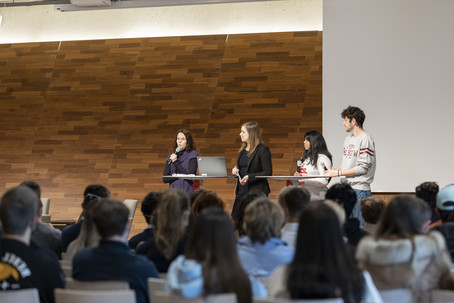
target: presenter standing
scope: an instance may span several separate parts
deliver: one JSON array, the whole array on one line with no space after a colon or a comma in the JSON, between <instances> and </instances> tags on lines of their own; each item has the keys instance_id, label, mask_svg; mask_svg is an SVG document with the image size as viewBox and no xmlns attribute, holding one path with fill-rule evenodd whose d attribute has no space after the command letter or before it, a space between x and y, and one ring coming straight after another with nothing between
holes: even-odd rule
<instances>
[{"instance_id":1,"label":"presenter standing","mask_svg":"<svg viewBox=\"0 0 454 303\"><path fill-rule=\"evenodd\" d=\"M354 207L352 216L360 219L361 227L365 225L364 220L361 215L359 203L362 199L372 195L370 186L374 179L376 164L375 145L373 140L370 135L365 132L363 125L365 118L364 112L358 107L349 106L341 112L341 116L344 120L343 122L346 132L351 133L345 138L344 145L344 149L341 169L334 169L325 171L325 175L332 177L342 177L341 182L345 182L351 185L357 196L357 201Z\"/></svg>"},{"instance_id":2,"label":"presenter standing","mask_svg":"<svg viewBox=\"0 0 454 303\"><path fill-rule=\"evenodd\" d=\"M164 176L176 174L196 174L198 164L197 163L197 158L198 154L195 148L192 136L188 130L184 129L181 129L177 131L175 138L174 146L175 151L169 154L167 158L164 172ZM193 191L193 181L179 178L163 177L163 183L169 183L169 188L178 188L184 190L190 195Z\"/></svg>"},{"instance_id":3,"label":"presenter standing","mask_svg":"<svg viewBox=\"0 0 454 303\"><path fill-rule=\"evenodd\" d=\"M332 167L332 156L328 149L323 135L318 130L311 130L313 131L306 132L304 136L304 151L301 160L300 170L293 175L297 176L317 176L324 175L324 172ZM327 189L328 178L316 178L312 179L304 179L298 180L299 185L302 185L310 192L311 200L324 200Z\"/></svg>"},{"instance_id":4,"label":"presenter standing","mask_svg":"<svg viewBox=\"0 0 454 303\"><path fill-rule=\"evenodd\" d=\"M251 122L247 122L242 125L239 136L240 136L242 144L238 156L236 165L232 170L232 174L238 177L238 180L235 191L236 196L232 211L233 214L242 196L249 192L264 192L267 196L270 192L270 188L267 179L255 178L258 176L268 176L272 175L272 169L271 154L268 147L264 145L261 137L259 124L253 121Z\"/></svg>"}]
</instances>

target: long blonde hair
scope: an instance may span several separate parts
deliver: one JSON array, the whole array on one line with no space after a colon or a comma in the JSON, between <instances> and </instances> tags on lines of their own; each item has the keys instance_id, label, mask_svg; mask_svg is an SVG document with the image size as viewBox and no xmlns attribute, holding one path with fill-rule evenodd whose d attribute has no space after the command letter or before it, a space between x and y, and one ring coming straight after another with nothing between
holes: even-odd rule
<instances>
[{"instance_id":1,"label":"long blonde hair","mask_svg":"<svg viewBox=\"0 0 454 303\"><path fill-rule=\"evenodd\" d=\"M249 144L249 148L248 155L249 157L254 151L258 145L263 143L263 141L260 132L260 127L258 123L254 121L243 123L241 127L245 127L247 131L249 136L248 140ZM247 146L247 142L243 142L241 147L239 151L241 153Z\"/></svg>"},{"instance_id":2,"label":"long blonde hair","mask_svg":"<svg viewBox=\"0 0 454 303\"><path fill-rule=\"evenodd\" d=\"M170 189L164 193L161 200L158 205L156 212L156 217L157 215L155 234L157 248L167 259L171 258L175 252L179 241L184 237L186 226L184 225L183 218L185 211L189 211L189 198L186 192L180 189Z\"/></svg>"}]
</instances>

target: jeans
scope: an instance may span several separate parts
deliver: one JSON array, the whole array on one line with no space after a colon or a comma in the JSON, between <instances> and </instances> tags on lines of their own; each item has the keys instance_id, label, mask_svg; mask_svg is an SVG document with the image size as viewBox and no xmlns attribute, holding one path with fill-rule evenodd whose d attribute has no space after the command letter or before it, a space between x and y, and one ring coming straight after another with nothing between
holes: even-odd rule
<instances>
[{"instance_id":1,"label":"jeans","mask_svg":"<svg viewBox=\"0 0 454 303\"><path fill-rule=\"evenodd\" d=\"M361 200L364 198L371 196L371 191L369 190L365 191L359 190L354 189L355 192L357 196L357 201L354 207L352 212L352 216L356 218L360 221L360 228L364 227L365 225L364 219L363 218L361 214L360 205L359 205Z\"/></svg>"}]
</instances>

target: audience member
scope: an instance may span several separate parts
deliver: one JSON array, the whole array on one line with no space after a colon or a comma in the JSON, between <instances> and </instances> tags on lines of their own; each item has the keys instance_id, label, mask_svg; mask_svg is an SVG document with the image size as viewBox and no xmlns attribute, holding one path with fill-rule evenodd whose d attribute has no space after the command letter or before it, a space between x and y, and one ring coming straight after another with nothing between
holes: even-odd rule
<instances>
[{"instance_id":1,"label":"audience member","mask_svg":"<svg viewBox=\"0 0 454 303\"><path fill-rule=\"evenodd\" d=\"M218 196L215 192L207 190L201 192L195 200L192 206L192 210L194 214L196 216L200 214L203 209L210 207L214 207L219 209L224 210L225 206L225 204Z\"/></svg>"},{"instance_id":2,"label":"audience member","mask_svg":"<svg viewBox=\"0 0 454 303\"><path fill-rule=\"evenodd\" d=\"M259 281L252 277L248 281L248 276L240 264L235 244L236 240L232 223L228 215L222 210L214 208L206 208L196 219L184 255L179 256L170 266L166 279L165 291L175 293L187 298L193 298L203 295L223 293L236 293L238 302L252 302L251 287L253 296L267 297L267 291Z\"/></svg>"},{"instance_id":3,"label":"audience member","mask_svg":"<svg viewBox=\"0 0 454 303\"><path fill-rule=\"evenodd\" d=\"M282 209L278 204L271 201L266 197L256 199L246 207L244 217L244 226L246 235L238 239L237 247L240 261L247 273L254 276L268 277L277 266L290 263L293 257L294 252L294 248L288 245L280 239L281 229L284 223L284 214Z\"/></svg>"},{"instance_id":4,"label":"audience member","mask_svg":"<svg viewBox=\"0 0 454 303\"><path fill-rule=\"evenodd\" d=\"M436 197L439 190L439 185L435 182L424 182L416 187L415 192L416 197L421 199L428 204L431 210L431 228L442 223L440 217L439 213L437 212L436 201Z\"/></svg>"},{"instance_id":5,"label":"audience member","mask_svg":"<svg viewBox=\"0 0 454 303\"><path fill-rule=\"evenodd\" d=\"M81 230L82 224L84 218L85 212L85 207L93 200L110 197L110 192L107 188L103 186L98 184L93 184L95 185L90 185L85 188L84 193L84 198L82 204L81 203L82 208L82 212L77 223L66 227L62 232L61 238L62 244L62 249L65 253L70 243L78 237Z\"/></svg>"},{"instance_id":6,"label":"audience member","mask_svg":"<svg viewBox=\"0 0 454 303\"><path fill-rule=\"evenodd\" d=\"M141 207L141 211L146 221L147 225L144 231L134 236L128 241L128 245L131 249L135 250L138 244L147 240L151 237L151 230L153 226L152 220L153 220L154 213L161 198L162 194L159 192L149 192L145 197L142 202Z\"/></svg>"},{"instance_id":7,"label":"audience member","mask_svg":"<svg viewBox=\"0 0 454 303\"><path fill-rule=\"evenodd\" d=\"M243 224L244 218L244 213L247 206L253 201L258 198L262 197L266 197L266 195L262 192L254 191L246 193L240 200L235 210L232 214L232 218L234 222L235 230L238 238L246 235Z\"/></svg>"},{"instance_id":8,"label":"audience member","mask_svg":"<svg viewBox=\"0 0 454 303\"><path fill-rule=\"evenodd\" d=\"M295 247L299 222L299 218L301 213L303 209L310 201L311 196L309 192L306 188L302 187L298 187L290 186L282 189L279 196L279 203L284 211L286 220L286 222L281 232L281 239L286 242L289 246Z\"/></svg>"},{"instance_id":9,"label":"audience member","mask_svg":"<svg viewBox=\"0 0 454 303\"><path fill-rule=\"evenodd\" d=\"M384 200L378 197L374 196L363 198L360 202L360 207L362 216L364 219L365 225L362 229L366 231L370 234L374 234L378 222L383 212L386 207Z\"/></svg>"},{"instance_id":10,"label":"audience member","mask_svg":"<svg viewBox=\"0 0 454 303\"><path fill-rule=\"evenodd\" d=\"M39 220L35 228L32 232L31 239L32 242L39 246L47 248L55 253L60 260L62 251L61 242L61 231L55 228L51 225L47 223L44 223ZM41 190L39 184L33 181L25 181L20 184L22 186L26 186L35 192L38 198L39 205L38 212L38 217L41 218L42 213Z\"/></svg>"},{"instance_id":11,"label":"audience member","mask_svg":"<svg viewBox=\"0 0 454 303\"><path fill-rule=\"evenodd\" d=\"M392 199L385 210L378 225L375 235L364 238L357 247L356 258L363 269L369 271L378 289L410 288L413 295L413 302L429 302L431 289L454 289L454 281L450 269L450 260L443 237L439 232L433 231L426 235L430 220L430 208L421 200L411 196L400 195Z\"/></svg>"},{"instance_id":12,"label":"audience member","mask_svg":"<svg viewBox=\"0 0 454 303\"><path fill-rule=\"evenodd\" d=\"M300 219L295 253L292 263L277 268L272 274L269 285L269 296L285 298L294 300L309 299L320 299L342 297L343 302L382 302L381 298L371 279L370 275L366 272L361 273L343 241L340 223L337 216L330 206L323 203L310 203L303 209Z\"/></svg>"},{"instance_id":13,"label":"audience member","mask_svg":"<svg viewBox=\"0 0 454 303\"><path fill-rule=\"evenodd\" d=\"M449 252L451 257L452 262L454 259L454 184L446 186L437 194L436 200L436 204L438 212L441 218L442 224L436 226L432 229L440 232L444 236L447 246Z\"/></svg>"},{"instance_id":14,"label":"audience member","mask_svg":"<svg viewBox=\"0 0 454 303\"><path fill-rule=\"evenodd\" d=\"M190 206L192 210L192 207L195 201L200 194L206 191L207 191L207 190L203 188L200 188L196 190L190 195Z\"/></svg>"},{"instance_id":15,"label":"audience member","mask_svg":"<svg viewBox=\"0 0 454 303\"><path fill-rule=\"evenodd\" d=\"M136 251L139 254L146 255L148 259L154 262L159 272L167 272L170 263L178 256L184 253L184 250L188 237L186 228L188 224L190 215L189 200L189 196L185 191L178 189L171 189L164 192L156 211L156 225L152 231L152 235L144 244L139 246Z\"/></svg>"},{"instance_id":16,"label":"audience member","mask_svg":"<svg viewBox=\"0 0 454 303\"><path fill-rule=\"evenodd\" d=\"M346 216L346 220L343 226L343 231L348 240L348 244L353 245L351 246L356 247L362 237L368 235L368 232L360 228L360 222L358 218L353 216L353 210L357 201L356 194L352 187L348 184L344 183L338 183L329 188L326 194L326 199L328 199L336 202L343 206L345 211Z\"/></svg>"},{"instance_id":17,"label":"audience member","mask_svg":"<svg viewBox=\"0 0 454 303\"><path fill-rule=\"evenodd\" d=\"M34 192L29 188L25 186L20 186L7 191L0 200L0 219L3 229L2 239L0 243L0 280L1 290L6 291L37 287L41 303L50 303L54 302L54 288L64 288L64 280L57 256L47 249L38 246L31 243L31 234L38 221L38 198Z\"/></svg>"},{"instance_id":18,"label":"audience member","mask_svg":"<svg viewBox=\"0 0 454 303\"><path fill-rule=\"evenodd\" d=\"M81 250L75 256L73 260L73 278L77 280L89 281L112 280L126 281L136 293L136 299L137 303L147 303L149 298L147 280L150 277L158 277L158 273L153 263L148 260L143 256L136 256L131 254L130 250L126 244L129 227L128 219L129 211L127 207L121 202L111 199L102 199L93 206L90 211L93 220L97 230L102 238L98 247L94 247Z\"/></svg>"}]
</instances>

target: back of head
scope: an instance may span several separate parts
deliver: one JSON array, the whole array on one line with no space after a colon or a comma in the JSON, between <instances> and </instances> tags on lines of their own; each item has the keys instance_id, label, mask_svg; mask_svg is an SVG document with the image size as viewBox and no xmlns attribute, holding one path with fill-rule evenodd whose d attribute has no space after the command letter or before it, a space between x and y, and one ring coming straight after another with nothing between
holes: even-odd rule
<instances>
[{"instance_id":1,"label":"back of head","mask_svg":"<svg viewBox=\"0 0 454 303\"><path fill-rule=\"evenodd\" d=\"M450 184L441 189L438 193L436 197L436 205L441 218L443 222L454 222L454 184Z\"/></svg>"},{"instance_id":2,"label":"back of head","mask_svg":"<svg viewBox=\"0 0 454 303\"><path fill-rule=\"evenodd\" d=\"M347 117L351 123L351 121L354 117L355 118L357 125L361 128L363 128L363 124L365 120L365 115L363 111L360 108L352 106L350 106L348 107L342 111L341 116L343 119Z\"/></svg>"},{"instance_id":3,"label":"back of head","mask_svg":"<svg viewBox=\"0 0 454 303\"><path fill-rule=\"evenodd\" d=\"M104 239L114 236L122 236L125 232L128 221L129 210L124 204L118 201L113 199L105 198L96 203L93 207L91 207L89 212L92 219L100 236Z\"/></svg>"},{"instance_id":4,"label":"back of head","mask_svg":"<svg viewBox=\"0 0 454 303\"><path fill-rule=\"evenodd\" d=\"M37 217L37 203L38 197L31 189L25 186L19 186L9 190L2 196L0 204L0 219L4 234L19 235L23 235L34 218Z\"/></svg>"},{"instance_id":5,"label":"back of head","mask_svg":"<svg viewBox=\"0 0 454 303\"><path fill-rule=\"evenodd\" d=\"M426 202L430 205L435 206L436 204L436 198L437 194L439 191L439 187L437 183L435 182L424 182L416 187L415 190L415 196L419 198Z\"/></svg>"},{"instance_id":6,"label":"back of head","mask_svg":"<svg viewBox=\"0 0 454 303\"><path fill-rule=\"evenodd\" d=\"M430 209L427 204L418 198L406 195L400 195L393 198L388 204L379 222L376 232L376 238L383 238L395 237L402 238L412 238L414 235L422 233L424 225L430 218Z\"/></svg>"},{"instance_id":7,"label":"back of head","mask_svg":"<svg viewBox=\"0 0 454 303\"><path fill-rule=\"evenodd\" d=\"M199 188L190 195L190 207L192 208L193 205L198 196L202 193L206 191L207 191L207 190L203 188Z\"/></svg>"},{"instance_id":8,"label":"back of head","mask_svg":"<svg viewBox=\"0 0 454 303\"><path fill-rule=\"evenodd\" d=\"M283 226L285 220L283 211L280 205L271 201L266 196L255 200L245 208L244 227L247 235L253 243L258 242L264 244L271 238L280 238L281 234L281 229Z\"/></svg>"},{"instance_id":9,"label":"back of head","mask_svg":"<svg viewBox=\"0 0 454 303\"><path fill-rule=\"evenodd\" d=\"M340 223L336 214L329 206L324 203L310 203L303 210L300 218L294 258L292 262L288 267L288 271L287 288L292 299L338 297L340 289L342 298L346 298L357 295L361 297L363 288L361 272L356 266L352 256L347 251L343 240Z\"/></svg>"},{"instance_id":10,"label":"back of head","mask_svg":"<svg viewBox=\"0 0 454 303\"><path fill-rule=\"evenodd\" d=\"M380 198L375 196L371 196L363 199L360 202L360 207L362 216L364 219L366 223L373 224L377 224L383 212L386 207L384 200Z\"/></svg>"},{"instance_id":11,"label":"back of head","mask_svg":"<svg viewBox=\"0 0 454 303\"><path fill-rule=\"evenodd\" d=\"M235 229L237 230L239 236L241 236L245 235L245 231L243 226L244 222L244 215L246 207L252 202L256 199L262 197L266 197L266 196L263 192L255 191L251 191L246 194L240 199L236 208L232 215L232 219L233 219L235 225Z\"/></svg>"},{"instance_id":12,"label":"back of head","mask_svg":"<svg viewBox=\"0 0 454 303\"><path fill-rule=\"evenodd\" d=\"M231 219L224 211L217 208L206 208L197 217L190 235L185 254L188 259L192 259L202 264L203 268L204 286L204 293L209 294L233 292L237 294L238 302L251 302L251 292L250 283L247 275L240 263L237 252L233 225Z\"/></svg>"},{"instance_id":13,"label":"back of head","mask_svg":"<svg viewBox=\"0 0 454 303\"><path fill-rule=\"evenodd\" d=\"M279 195L279 203L283 209L287 210L289 216L295 218L299 218L300 215L303 209L310 201L310 194L307 189L302 187L290 186L282 189Z\"/></svg>"},{"instance_id":14,"label":"back of head","mask_svg":"<svg viewBox=\"0 0 454 303\"><path fill-rule=\"evenodd\" d=\"M325 199L329 199L338 203L344 207L347 218L351 217L354 206L355 206L357 197L355 192L352 187L348 184L344 183L338 183L329 188L326 194Z\"/></svg>"},{"instance_id":15,"label":"back of head","mask_svg":"<svg viewBox=\"0 0 454 303\"><path fill-rule=\"evenodd\" d=\"M84 208L94 200L104 198L109 198L110 196L110 192L105 186L98 184L94 184L86 187L84 191L84 199L82 205L83 209Z\"/></svg>"},{"instance_id":16,"label":"back of head","mask_svg":"<svg viewBox=\"0 0 454 303\"><path fill-rule=\"evenodd\" d=\"M190 212L189 207L189 196L185 191L178 189L170 189L164 192L156 211L156 228L155 233L157 246L161 253L168 259L173 255L178 243L184 235Z\"/></svg>"},{"instance_id":17,"label":"back of head","mask_svg":"<svg viewBox=\"0 0 454 303\"><path fill-rule=\"evenodd\" d=\"M221 210L223 210L225 206L225 204L218 196L215 192L206 190L208 191L201 192L198 196L194 202L192 206L193 213L196 215L200 214L201 211L206 208L211 207L217 208Z\"/></svg>"},{"instance_id":18,"label":"back of head","mask_svg":"<svg viewBox=\"0 0 454 303\"><path fill-rule=\"evenodd\" d=\"M156 209L162 196L163 195L159 192L151 192L146 195L141 204L141 211L145 219L148 224L151 224L151 220Z\"/></svg>"},{"instance_id":19,"label":"back of head","mask_svg":"<svg viewBox=\"0 0 454 303\"><path fill-rule=\"evenodd\" d=\"M42 209L43 205L41 201L41 189L39 185L39 184L34 181L28 180L24 181L18 186L25 186L29 188L37 195L38 199L38 207L37 212L38 210L38 216L41 216L42 212Z\"/></svg>"}]
</instances>

